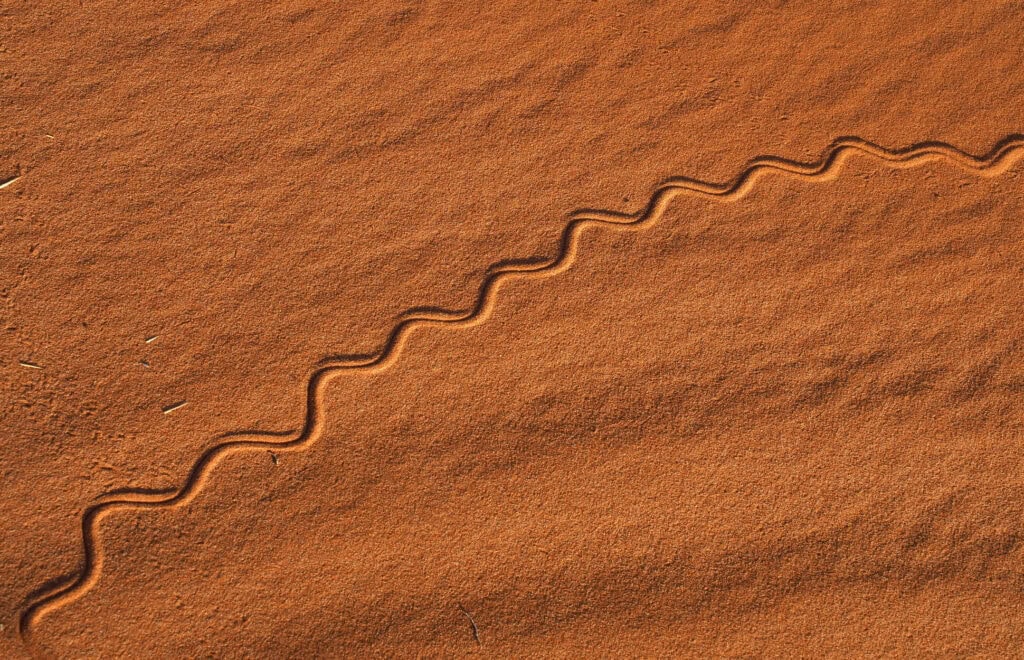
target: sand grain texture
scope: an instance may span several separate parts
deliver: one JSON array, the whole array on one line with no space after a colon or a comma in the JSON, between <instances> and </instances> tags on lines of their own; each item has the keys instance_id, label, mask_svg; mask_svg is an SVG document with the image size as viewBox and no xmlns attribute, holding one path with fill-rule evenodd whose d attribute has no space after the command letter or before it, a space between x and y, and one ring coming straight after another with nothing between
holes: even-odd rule
<instances>
[{"instance_id":1,"label":"sand grain texture","mask_svg":"<svg viewBox=\"0 0 1024 660\"><path fill-rule=\"evenodd\" d=\"M765 173L736 201L679 196L653 225L629 232L592 226L579 233L577 262L561 275L501 282L487 321L470 328L417 328L388 369L340 375L322 388L322 435L303 452L230 454L182 507L112 512L97 524L103 565L91 585L32 624L35 650L54 657L166 655L494 655L1005 654L1021 645L1021 293L1024 284L1021 163L980 176L943 159L896 170L880 160L853 155L829 181ZM84 564L80 517L89 504L124 489L174 490L221 434L255 429L287 433L301 427L306 385L321 360L376 352L403 315L470 309L491 265L552 260L571 213L589 208L638 213L660 182L677 175L725 183L762 155L814 163L845 135L896 149L936 140L981 157L1023 129L1022 5L1013 2L836 9L796 2L750 9L705 4L589 2L460 10L434 5L193 4L153 9L98 2L85 7L2 5L0 182L18 178L0 190L3 406L0 655L27 655L17 621L46 592L74 582Z\"/></svg>"}]
</instances>

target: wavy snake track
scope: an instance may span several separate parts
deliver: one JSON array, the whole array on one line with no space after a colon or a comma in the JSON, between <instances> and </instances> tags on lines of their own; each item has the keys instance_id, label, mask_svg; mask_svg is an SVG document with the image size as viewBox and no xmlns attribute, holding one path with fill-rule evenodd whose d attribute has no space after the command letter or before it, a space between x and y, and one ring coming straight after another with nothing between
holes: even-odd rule
<instances>
[{"instance_id":1,"label":"wavy snake track","mask_svg":"<svg viewBox=\"0 0 1024 660\"><path fill-rule=\"evenodd\" d=\"M99 541L99 524L105 516L118 510L175 507L187 505L200 491L213 468L228 455L247 450L301 451L320 439L324 423L320 398L326 385L341 374L354 371L374 373L386 370L396 361L413 329L432 326L471 327L486 321L492 313L500 283L512 279L547 278L566 271L576 260L580 233L591 225L634 231L655 224L676 197L688 194L734 202L751 190L760 176L772 171L815 180L832 180L849 157L858 154L870 156L894 168L906 168L937 160L947 160L980 176L993 177L1005 173L1024 152L1024 135L1014 133L997 143L985 157L975 157L946 143L928 142L893 151L859 138L847 137L836 140L817 163L803 163L772 156L756 158L730 183L718 184L682 177L670 179L656 189L645 208L636 214L584 209L573 213L561 234L558 256L546 261L509 261L489 271L481 284L475 305L467 312L439 310L411 313L396 324L379 352L369 357L328 359L320 363L309 378L306 389L305 416L300 430L287 434L272 432L240 432L219 436L220 442L204 452L195 462L180 490L158 492L125 490L102 496L83 512L81 520L84 559L76 576L36 596L23 610L19 619L19 634L31 649L33 632L44 616L82 597L100 580L104 558Z\"/></svg>"}]
</instances>

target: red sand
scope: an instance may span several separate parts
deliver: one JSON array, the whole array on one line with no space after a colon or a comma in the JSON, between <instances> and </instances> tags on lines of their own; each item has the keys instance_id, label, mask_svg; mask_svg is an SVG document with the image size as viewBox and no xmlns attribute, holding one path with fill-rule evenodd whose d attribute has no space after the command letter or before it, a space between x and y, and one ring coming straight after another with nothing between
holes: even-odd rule
<instances>
[{"instance_id":1,"label":"red sand","mask_svg":"<svg viewBox=\"0 0 1024 660\"><path fill-rule=\"evenodd\" d=\"M809 2L760 9L590 2L465 11L433 7L184 6L156 12L113 3L0 8L0 70L6 121L0 146L0 195L3 411L0 655L73 657L439 655L1010 655L1021 645L1022 329L1018 305L1024 281L1021 164L977 176L944 159L896 170L876 159L854 156L828 181L766 173L738 200L678 197L657 222L630 233L602 226L580 230L578 259L565 274L500 283L484 322L469 328L415 328L386 370L340 374L321 388L321 432L305 450L232 452L180 506L106 512L89 540L97 555L83 560L82 513L100 497L153 501L182 486L200 455L238 430L300 431L309 379L321 359L378 351L401 316L471 308L490 264L555 258L570 213L584 208L641 211L658 183L674 175L725 183L761 154L817 162L839 136L856 136L893 149L936 139L980 157L1024 127L1024 16L1018 2L824 10Z\"/></svg>"}]
</instances>

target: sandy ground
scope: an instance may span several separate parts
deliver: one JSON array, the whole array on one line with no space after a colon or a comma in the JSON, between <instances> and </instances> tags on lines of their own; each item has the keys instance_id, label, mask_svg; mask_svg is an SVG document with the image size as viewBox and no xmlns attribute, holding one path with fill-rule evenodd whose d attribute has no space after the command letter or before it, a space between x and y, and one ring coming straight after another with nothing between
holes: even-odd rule
<instances>
[{"instance_id":1,"label":"sandy ground","mask_svg":"<svg viewBox=\"0 0 1024 660\"><path fill-rule=\"evenodd\" d=\"M537 656L1010 655L1024 642L1022 512L1024 181L1018 133L1024 130L1024 7L1019 2L859 4L824 11L819 3L506 3L480 10L434 4L194 3L158 8L90 2L0 5L0 209L0 424L5 438L0 459L0 657L334 657L360 654ZM815 164L835 153L841 162L824 177L761 170L741 193L727 198L682 194L636 226L590 223L563 241L566 226L592 209L638 214L671 176L727 183L762 155ZM925 143L920 160L900 163L833 149L857 137L896 151ZM365 369L322 370L372 360L397 324L412 318L448 319L447 324L409 326L388 362ZM543 269L571 246L571 267L494 280L503 269ZM472 312L486 280L488 307L461 326L451 319ZM209 455L228 440L253 446Z\"/></svg>"}]
</instances>

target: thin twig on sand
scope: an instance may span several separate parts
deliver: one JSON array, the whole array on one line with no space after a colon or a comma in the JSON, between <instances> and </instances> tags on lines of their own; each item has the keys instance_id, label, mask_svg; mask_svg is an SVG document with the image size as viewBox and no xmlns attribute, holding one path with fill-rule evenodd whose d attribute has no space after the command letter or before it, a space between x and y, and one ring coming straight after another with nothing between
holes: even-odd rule
<instances>
[{"instance_id":1,"label":"thin twig on sand","mask_svg":"<svg viewBox=\"0 0 1024 660\"><path fill-rule=\"evenodd\" d=\"M461 611L467 618L471 624L472 634L474 639L478 645L482 644L478 627L474 619L467 609L460 603L456 603Z\"/></svg>"}]
</instances>

